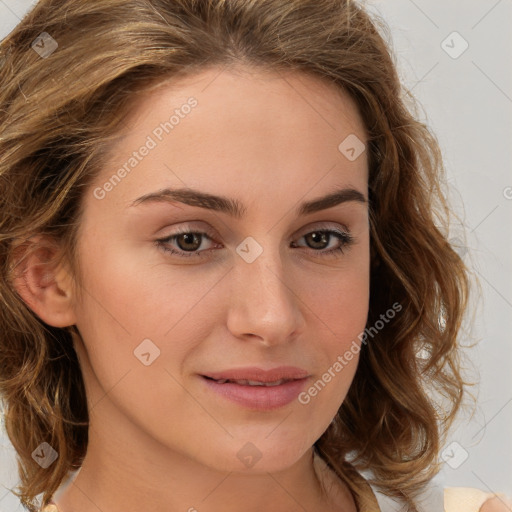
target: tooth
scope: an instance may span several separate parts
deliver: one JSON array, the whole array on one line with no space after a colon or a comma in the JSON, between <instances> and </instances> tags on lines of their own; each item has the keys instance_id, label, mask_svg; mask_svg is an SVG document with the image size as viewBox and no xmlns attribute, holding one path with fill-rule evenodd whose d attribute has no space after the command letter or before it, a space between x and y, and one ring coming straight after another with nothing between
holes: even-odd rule
<instances>
[{"instance_id":1,"label":"tooth","mask_svg":"<svg viewBox=\"0 0 512 512\"><path fill-rule=\"evenodd\" d=\"M281 379L281 380L269 383L265 383L257 381L247 380L240 380L234 381L238 384L242 385L259 386L263 386L270 387L279 385L283 383L285 379Z\"/></svg>"},{"instance_id":2,"label":"tooth","mask_svg":"<svg viewBox=\"0 0 512 512\"><path fill-rule=\"evenodd\" d=\"M286 379L282 379L274 382L265 383L258 381L246 380L242 379L236 380L223 379L219 379L216 383L223 384L227 382L241 385L258 386L264 386L269 387L278 386L287 381Z\"/></svg>"},{"instance_id":3,"label":"tooth","mask_svg":"<svg viewBox=\"0 0 512 512\"><path fill-rule=\"evenodd\" d=\"M275 386L280 385L286 381L283 379L280 380L275 382L276 383L272 383L266 384L270 386Z\"/></svg>"},{"instance_id":4,"label":"tooth","mask_svg":"<svg viewBox=\"0 0 512 512\"><path fill-rule=\"evenodd\" d=\"M267 384L258 381L246 380L245 381L241 381L245 384L246 384L254 386L263 386Z\"/></svg>"}]
</instances>

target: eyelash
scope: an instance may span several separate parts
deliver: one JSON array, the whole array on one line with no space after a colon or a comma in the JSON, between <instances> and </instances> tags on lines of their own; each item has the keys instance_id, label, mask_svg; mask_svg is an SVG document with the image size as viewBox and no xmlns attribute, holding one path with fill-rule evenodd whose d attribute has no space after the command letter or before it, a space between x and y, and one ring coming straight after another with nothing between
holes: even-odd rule
<instances>
[{"instance_id":1,"label":"eyelash","mask_svg":"<svg viewBox=\"0 0 512 512\"><path fill-rule=\"evenodd\" d=\"M344 250L350 247L355 241L354 237L350 233L342 231L330 229L324 229L320 228L309 232L302 236L301 238L309 234L316 233L326 233L330 235L333 235L342 242L340 246L329 250L321 250L309 249L322 257L331 257L335 256L340 257L344 254ZM180 229L175 233L167 237L155 240L155 244L163 251L181 257L203 257L202 252L192 251L188 253L184 251L180 251L170 248L168 244L182 235L189 234L204 236L213 241L213 237L211 233L207 232L195 231L184 229Z\"/></svg>"}]
</instances>

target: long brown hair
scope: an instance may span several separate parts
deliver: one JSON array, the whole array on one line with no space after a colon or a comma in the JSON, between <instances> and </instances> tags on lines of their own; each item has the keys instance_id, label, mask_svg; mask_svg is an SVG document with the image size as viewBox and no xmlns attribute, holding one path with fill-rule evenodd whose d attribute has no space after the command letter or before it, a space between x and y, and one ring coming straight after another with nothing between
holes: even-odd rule
<instances>
[{"instance_id":1,"label":"long brown hair","mask_svg":"<svg viewBox=\"0 0 512 512\"><path fill-rule=\"evenodd\" d=\"M78 333L75 327L57 328L45 324L22 300L13 287L17 251L28 238L41 233L63 246L78 284L81 278L75 251L83 194L99 170L137 95L162 81L189 75L210 66L224 67L245 64L271 70L299 70L340 86L356 101L368 133L371 258L371 290L367 325L370 329L395 302L401 305L401 312L362 347L358 369L347 396L329 428L315 444L315 449L341 477L348 454L358 470L371 470L374 476L369 482L389 496L401 498L415 511L415 497L441 468L437 456L463 399L466 383L461 376L460 333L470 285L468 269L447 239L451 213L443 192L444 168L436 137L416 118L414 98L400 83L390 45L389 29L383 20L351 0L100 0L81 2L71 0L41 0L0 45L0 262L0 390L5 406L5 429L18 455L19 496L23 505L33 512L38 493L46 504L68 473L81 467L88 443L88 413L83 380L72 340ZM59 453L56 461L44 470L31 455L43 440Z\"/></svg>"}]
</instances>

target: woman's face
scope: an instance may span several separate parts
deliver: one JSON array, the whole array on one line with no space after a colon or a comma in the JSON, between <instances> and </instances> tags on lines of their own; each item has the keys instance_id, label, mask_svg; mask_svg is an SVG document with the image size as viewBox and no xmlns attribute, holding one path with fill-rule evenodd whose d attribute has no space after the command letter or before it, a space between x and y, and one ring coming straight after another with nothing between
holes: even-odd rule
<instances>
[{"instance_id":1,"label":"woman's face","mask_svg":"<svg viewBox=\"0 0 512 512\"><path fill-rule=\"evenodd\" d=\"M116 143L109 163L84 196L84 212L78 244L84 280L83 300L74 304L75 321L84 341L77 346L88 394L91 425L110 424L114 444L126 426L141 436L131 450L143 449L148 442L222 471L274 471L290 466L306 452L329 426L346 395L356 371L360 333L364 330L369 302L369 240L365 130L352 99L333 87L303 74L236 73L212 68L181 82L152 90L137 106L126 127L126 136ZM215 383L203 376L245 367L271 369L282 366L299 367L308 377L301 381L274 388ZM322 204L315 200L345 189L354 190ZM190 199L171 197L171 191L187 189ZM223 394L243 392L245 398L240 402ZM192 192L209 196L200 201ZM177 236L182 231L194 234Z\"/></svg>"}]
</instances>

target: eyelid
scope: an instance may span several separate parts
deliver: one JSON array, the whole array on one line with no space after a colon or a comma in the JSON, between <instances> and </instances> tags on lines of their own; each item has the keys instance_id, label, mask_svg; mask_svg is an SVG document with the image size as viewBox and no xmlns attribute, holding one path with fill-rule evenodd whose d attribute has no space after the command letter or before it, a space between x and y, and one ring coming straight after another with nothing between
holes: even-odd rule
<instances>
[{"instance_id":1,"label":"eyelid","mask_svg":"<svg viewBox=\"0 0 512 512\"><path fill-rule=\"evenodd\" d=\"M209 223L198 221L192 221L188 222L181 222L171 231L165 231L166 234L159 238L166 238L184 233L194 232L195 233L203 233L207 234L210 238L214 238L219 236L218 231L210 227Z\"/></svg>"},{"instance_id":2,"label":"eyelid","mask_svg":"<svg viewBox=\"0 0 512 512\"><path fill-rule=\"evenodd\" d=\"M176 230L160 238L167 238L184 233L193 232L202 232L208 235L212 239L218 238L218 232L209 226L208 224L201 221L191 221L187 222L181 223ZM316 230L329 229L340 230L340 234L350 234L350 231L347 226L341 223L336 223L333 221L318 221L310 224L303 228L294 235L292 236L302 236ZM201 224L200 226L196 225L196 222Z\"/></svg>"},{"instance_id":3,"label":"eyelid","mask_svg":"<svg viewBox=\"0 0 512 512\"><path fill-rule=\"evenodd\" d=\"M333 222L324 221L314 222L306 227L299 233L307 233L318 230L319 231L323 229L333 230L340 229L340 232L344 234L350 234L350 231L346 225L339 223L335 223L338 225L333 225ZM341 230L339 227L337 226L341 226Z\"/></svg>"}]
</instances>

